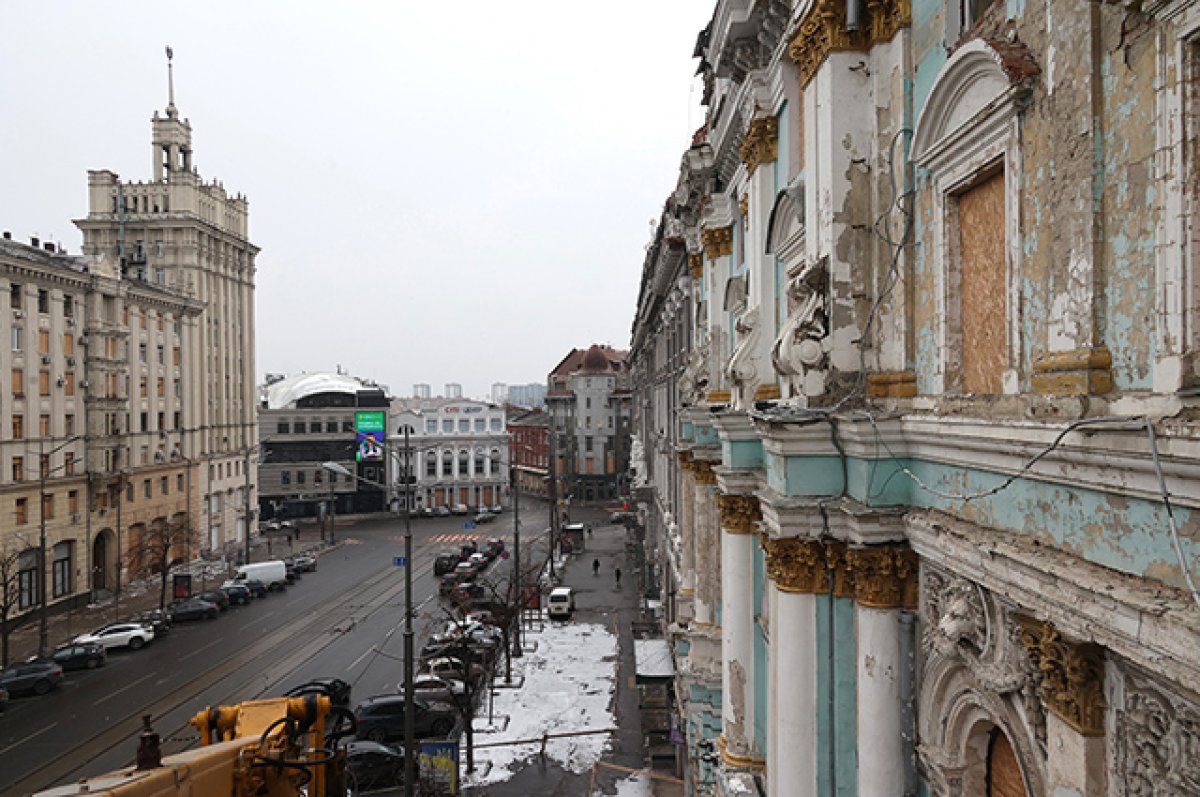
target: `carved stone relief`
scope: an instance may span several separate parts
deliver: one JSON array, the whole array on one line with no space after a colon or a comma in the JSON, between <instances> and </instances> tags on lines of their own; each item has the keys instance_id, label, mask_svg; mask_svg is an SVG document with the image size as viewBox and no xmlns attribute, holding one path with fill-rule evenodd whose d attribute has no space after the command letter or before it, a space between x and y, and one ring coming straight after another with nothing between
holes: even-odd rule
<instances>
[{"instance_id":1,"label":"carved stone relief","mask_svg":"<svg viewBox=\"0 0 1200 797\"><path fill-rule=\"evenodd\" d=\"M1169 797L1200 794L1200 707L1154 679L1129 666L1122 666L1123 686L1121 703L1115 708L1114 781L1123 797Z\"/></svg>"},{"instance_id":2,"label":"carved stone relief","mask_svg":"<svg viewBox=\"0 0 1200 797\"><path fill-rule=\"evenodd\" d=\"M726 374L734 388L733 393L734 409L746 409L752 406L754 392L759 375L759 370L756 354L759 335L759 310L756 306L738 317L735 325L738 341L726 369Z\"/></svg>"},{"instance_id":3,"label":"carved stone relief","mask_svg":"<svg viewBox=\"0 0 1200 797\"><path fill-rule=\"evenodd\" d=\"M710 346L707 337L701 344L693 349L681 374L678 381L681 400L684 406L697 405L704 401L709 389L709 381L708 377Z\"/></svg>"},{"instance_id":4,"label":"carved stone relief","mask_svg":"<svg viewBox=\"0 0 1200 797\"><path fill-rule=\"evenodd\" d=\"M817 260L805 260L788 272L788 300L789 314L772 349L772 360L778 371L787 376L794 395L817 396L825 392L828 363L829 337L828 307L829 291L827 258L823 257Z\"/></svg>"}]
</instances>

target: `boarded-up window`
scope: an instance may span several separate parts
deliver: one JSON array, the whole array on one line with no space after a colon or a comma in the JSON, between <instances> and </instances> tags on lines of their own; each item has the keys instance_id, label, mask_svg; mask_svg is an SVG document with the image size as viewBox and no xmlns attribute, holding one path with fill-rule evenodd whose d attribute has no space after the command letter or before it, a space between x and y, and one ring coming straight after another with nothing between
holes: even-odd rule
<instances>
[{"instance_id":1,"label":"boarded-up window","mask_svg":"<svg viewBox=\"0 0 1200 797\"><path fill-rule=\"evenodd\" d=\"M988 762L988 784L987 797L1027 797L1018 760L1006 736L1000 732L996 732L991 741Z\"/></svg>"},{"instance_id":2,"label":"boarded-up window","mask_svg":"<svg viewBox=\"0 0 1200 797\"><path fill-rule=\"evenodd\" d=\"M962 392L976 394L997 394L1001 392L1003 372L1007 364L1006 349L1006 316L1005 206L1004 175L1001 171L958 196L961 277L962 361Z\"/></svg>"}]
</instances>

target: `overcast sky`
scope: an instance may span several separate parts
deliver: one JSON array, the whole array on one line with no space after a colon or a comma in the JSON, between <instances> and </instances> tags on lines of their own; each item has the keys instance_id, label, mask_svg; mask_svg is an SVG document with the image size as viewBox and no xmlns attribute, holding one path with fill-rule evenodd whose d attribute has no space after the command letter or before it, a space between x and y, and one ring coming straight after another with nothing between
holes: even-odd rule
<instances>
[{"instance_id":1,"label":"overcast sky","mask_svg":"<svg viewBox=\"0 0 1200 797\"><path fill-rule=\"evenodd\" d=\"M461 383L468 396L484 397L492 383L544 383L547 372L572 348L602 342L627 349L646 243L701 115L692 46L713 11L708 0L643 0L511 2L113 2L6 2L0 12L5 44L0 50L0 180L0 227L23 241L36 234L80 252L81 238L71 220L86 216L86 169L106 168L135 181L151 177L150 116L167 105L166 44L174 50L176 105L193 126L194 164L206 181L215 178L250 200L250 238L262 250L257 261L257 371L261 374L343 369L388 385L395 395L410 395L413 383Z\"/></svg>"}]
</instances>

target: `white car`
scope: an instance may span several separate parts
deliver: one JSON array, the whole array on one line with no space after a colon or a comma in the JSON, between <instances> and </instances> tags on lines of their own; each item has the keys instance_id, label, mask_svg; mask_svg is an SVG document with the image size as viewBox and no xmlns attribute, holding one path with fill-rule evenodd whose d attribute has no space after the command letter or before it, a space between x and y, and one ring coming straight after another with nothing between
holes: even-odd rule
<instances>
[{"instance_id":1,"label":"white car","mask_svg":"<svg viewBox=\"0 0 1200 797\"><path fill-rule=\"evenodd\" d=\"M466 686L462 681L455 679L448 679L429 674L422 674L414 677L413 683L414 691L418 696L424 696L435 701L456 704L466 695ZM404 684L402 680L398 686L397 693L404 694Z\"/></svg>"},{"instance_id":2,"label":"white car","mask_svg":"<svg viewBox=\"0 0 1200 797\"><path fill-rule=\"evenodd\" d=\"M154 632L151 628L135 623L118 623L103 627L91 633L80 635L73 640L74 644L94 643L104 647L106 651L115 647L128 647L133 650L138 650L154 639Z\"/></svg>"}]
</instances>

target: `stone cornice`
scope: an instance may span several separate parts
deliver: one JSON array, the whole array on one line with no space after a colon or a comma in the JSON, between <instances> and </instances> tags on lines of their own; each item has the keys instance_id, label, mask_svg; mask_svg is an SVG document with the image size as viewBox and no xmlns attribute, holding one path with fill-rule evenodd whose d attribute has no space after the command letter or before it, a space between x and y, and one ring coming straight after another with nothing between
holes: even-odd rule
<instances>
[{"instance_id":1,"label":"stone cornice","mask_svg":"<svg viewBox=\"0 0 1200 797\"><path fill-rule=\"evenodd\" d=\"M1065 636L1092 641L1142 667L1153 670L1166 679L1193 691L1200 680L1200 661L1194 653L1200 649L1200 613L1186 594L1081 560L1061 550L1041 546L1024 536L979 527L932 510L906 515L909 542L919 556L1008 598L1022 613L1051 623Z\"/></svg>"},{"instance_id":2,"label":"stone cornice","mask_svg":"<svg viewBox=\"0 0 1200 797\"><path fill-rule=\"evenodd\" d=\"M868 507L850 497L832 499L784 496L769 487L764 487L756 491L761 500L764 526L773 536L784 536L802 528L811 538L827 537L857 545L869 545L903 541L905 537L904 513L909 509L905 507Z\"/></svg>"},{"instance_id":3,"label":"stone cornice","mask_svg":"<svg viewBox=\"0 0 1200 797\"><path fill-rule=\"evenodd\" d=\"M1104 678L1104 660L1102 647L1089 643L1075 644L1065 641L1051 624L1018 615L1021 639L1035 669L1041 673L1041 697L1045 706L1082 735L1092 737L1103 736L1105 723Z\"/></svg>"},{"instance_id":4,"label":"stone cornice","mask_svg":"<svg viewBox=\"0 0 1200 797\"><path fill-rule=\"evenodd\" d=\"M750 417L741 411L733 410L727 410L713 415L713 420L721 440L726 442L741 441L755 441L759 439L759 435Z\"/></svg>"},{"instance_id":5,"label":"stone cornice","mask_svg":"<svg viewBox=\"0 0 1200 797\"><path fill-rule=\"evenodd\" d=\"M732 226L724 226L726 227L708 228L704 229L701 234L701 241L707 256L712 260L732 254Z\"/></svg>"},{"instance_id":6,"label":"stone cornice","mask_svg":"<svg viewBox=\"0 0 1200 797\"><path fill-rule=\"evenodd\" d=\"M796 64L800 88L806 87L831 52L865 51L874 45L890 41L899 30L911 24L911 0L868 0L869 24L854 31L846 31L846 0L815 0L801 20L788 46L788 54Z\"/></svg>"}]
</instances>

